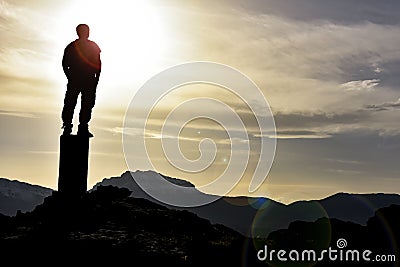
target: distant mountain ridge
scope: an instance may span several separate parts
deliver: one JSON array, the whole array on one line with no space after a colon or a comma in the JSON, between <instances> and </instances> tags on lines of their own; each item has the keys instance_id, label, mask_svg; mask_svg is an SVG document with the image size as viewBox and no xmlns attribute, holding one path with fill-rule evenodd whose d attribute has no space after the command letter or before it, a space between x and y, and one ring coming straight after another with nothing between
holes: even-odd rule
<instances>
[{"instance_id":1,"label":"distant mountain ridge","mask_svg":"<svg viewBox=\"0 0 400 267\"><path fill-rule=\"evenodd\" d=\"M112 185L121 188L129 188L132 197L143 198L172 209L186 210L208 220L212 223L224 225L247 236L265 236L274 231L286 228L294 221L307 221L312 222L322 217L333 218L365 225L368 219L373 216L376 210L394 204L400 205L400 195L394 194L361 194L339 193L320 200L299 201L286 205L267 198L237 197L223 197L207 205L193 208L176 208L160 202L147 195L132 177L133 176L146 186L152 186L164 194L177 194L169 188L161 187L157 184L156 172L150 171L138 171L132 172L128 171L117 177L105 178L88 191L96 190L100 186ZM0 213L7 215L14 215L18 209L23 211L21 203L25 203L25 209L27 210L28 198L21 194L23 186L29 186L25 183L19 190L17 195L21 196L22 202L18 197L12 198L4 198L0 207ZM195 198L206 195L196 189L193 184L187 181L161 175L167 180L174 184L193 188L187 194L176 196L182 198ZM42 195L51 194L51 188L36 194L29 207L32 209L43 201ZM0 194L5 190L0 187Z\"/></svg>"},{"instance_id":2,"label":"distant mountain ridge","mask_svg":"<svg viewBox=\"0 0 400 267\"><path fill-rule=\"evenodd\" d=\"M326 217L339 219L365 225L368 219L373 216L375 211L380 208L388 206L392 204L400 204L400 195L379 193L373 194L360 194L339 193L320 200L297 201L288 205L283 204L268 198L238 197L223 197L207 205L193 208L183 208L186 210L193 212L199 216L208 219L213 223L219 223L229 227L243 234L250 236L262 234L267 235L273 231L284 228L287 228L292 221L300 220L312 222L322 217ZM148 184L157 180L151 178L158 173L151 171L141 171L127 172L118 177L105 178L94 186L93 189L100 185L110 185L127 188L132 191L132 196L137 197L145 198L162 205L175 209L180 209L159 202L146 194L135 181L132 177L133 175L142 182L146 180ZM205 194L195 189L191 195L186 197L195 197L195 194ZM176 181L185 181L172 178Z\"/></svg>"},{"instance_id":3,"label":"distant mountain ridge","mask_svg":"<svg viewBox=\"0 0 400 267\"><path fill-rule=\"evenodd\" d=\"M22 212L30 211L34 209L34 207L42 203L44 198L52 194L53 190L48 188L36 185L32 185L28 183L22 182L15 180L9 180L4 178L0 178L0 213L6 215L11 216L16 214L19 209Z\"/></svg>"}]
</instances>

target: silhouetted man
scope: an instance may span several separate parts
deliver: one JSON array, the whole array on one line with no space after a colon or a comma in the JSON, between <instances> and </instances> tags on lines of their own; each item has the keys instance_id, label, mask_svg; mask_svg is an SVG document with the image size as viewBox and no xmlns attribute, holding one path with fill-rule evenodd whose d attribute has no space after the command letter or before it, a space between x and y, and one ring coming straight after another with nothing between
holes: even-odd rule
<instances>
[{"instance_id":1,"label":"silhouetted man","mask_svg":"<svg viewBox=\"0 0 400 267\"><path fill-rule=\"evenodd\" d=\"M77 102L78 95L81 94L81 109L79 115L78 135L93 137L88 128L88 124L91 118L92 108L94 107L96 94L96 90L101 71L101 63L100 54L101 50L97 44L89 39L89 26L85 24L80 24L76 27L76 31L79 38L72 42L65 48L62 63L63 69L65 74L68 79L67 89L64 100L64 106L62 111L63 129L64 129L63 134L67 135L71 134L73 125L72 122L74 110Z\"/></svg>"}]
</instances>

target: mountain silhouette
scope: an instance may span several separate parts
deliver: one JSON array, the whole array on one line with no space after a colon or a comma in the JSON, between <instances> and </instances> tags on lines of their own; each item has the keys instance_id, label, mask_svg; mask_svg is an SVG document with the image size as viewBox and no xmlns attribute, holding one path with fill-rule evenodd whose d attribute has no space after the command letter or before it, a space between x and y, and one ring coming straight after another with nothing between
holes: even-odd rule
<instances>
[{"instance_id":1,"label":"mountain silhouette","mask_svg":"<svg viewBox=\"0 0 400 267\"><path fill-rule=\"evenodd\" d=\"M132 197L133 192L126 188L121 188L109 185L105 186L99 184L81 199L69 199L55 191L31 212L19 212L14 216L0 215L0 248L3 262L41 264L45 255L67 264L104 264L145 266L349 266L348 262L303 262L291 264L273 261L267 264L257 259L257 253L265 244L277 251L281 249L322 249L330 246L335 247L337 239L344 238L348 241L350 249L369 249L375 253L398 255L398 246L400 239L399 222L400 204L377 209L364 225L323 216L313 221L292 221L287 228L283 227L260 236L248 237L230 228L212 222L186 210L171 209L143 198ZM393 262L376 264L364 262L361 266L395 266Z\"/></svg>"},{"instance_id":2,"label":"mountain silhouette","mask_svg":"<svg viewBox=\"0 0 400 267\"><path fill-rule=\"evenodd\" d=\"M155 177L158 174L152 171L136 171L134 172L126 172L118 177L105 178L94 186L90 191L94 190L99 186L111 185L121 188L128 188L131 192L131 197L142 198L175 210L187 210L215 224L222 224L246 236L265 237L271 232L288 227L292 221L307 221L312 222L322 217L334 219L334 218L359 224L366 225L368 219L373 216L377 209L390 206L392 204L400 204L400 195L394 194L359 194L339 193L321 200L299 201L286 205L267 198L245 197L223 197L207 205L194 208L183 208L173 207L157 201L145 193L132 177L133 174L141 183L161 191L165 194L177 194L170 188L160 188ZM35 198L26 197L41 188L34 186L28 190L27 184L14 181L8 181L8 186L3 188L0 182L0 197L2 201L0 207L0 213L7 215L15 215L17 210L26 211L32 210L37 205L43 202L45 194L35 193ZM178 197L185 198L194 198L205 195L196 189L193 184L185 180L162 176L171 183L192 188L190 192ZM15 197L1 198L6 193ZM51 194L52 190L47 188L46 194Z\"/></svg>"},{"instance_id":3,"label":"mountain silhouette","mask_svg":"<svg viewBox=\"0 0 400 267\"><path fill-rule=\"evenodd\" d=\"M368 219L373 216L375 211L380 208L388 206L392 204L400 204L400 195L394 194L359 194L339 193L321 200L302 201L298 201L288 205L283 204L268 198L260 197L223 197L214 202L203 206L192 208L183 208L196 214L200 217L208 219L213 223L223 224L247 236L253 236L262 233L265 237L269 233L276 230L288 227L290 223L297 220L308 221L312 222L322 217L333 218L365 225ZM152 171L141 171L127 172L118 177L107 178L96 184L94 188L99 185L111 185L123 188L127 188L132 191L132 196L137 197L145 198L154 202L172 209L180 209L160 202L154 199L145 193L132 177L133 176L143 184L157 188L157 180L153 177L158 174ZM193 185L186 181L168 177L162 175L166 180L176 183L193 187ZM205 194L195 189L191 193L181 197L183 198L194 197ZM168 192L168 188L159 188L160 191ZM255 217L260 223L254 224Z\"/></svg>"},{"instance_id":4,"label":"mountain silhouette","mask_svg":"<svg viewBox=\"0 0 400 267\"><path fill-rule=\"evenodd\" d=\"M22 212L30 211L43 202L44 198L51 195L54 190L47 188L22 182L15 180L11 180L0 178L0 213L11 216L15 215L19 209Z\"/></svg>"},{"instance_id":5,"label":"mountain silhouette","mask_svg":"<svg viewBox=\"0 0 400 267\"><path fill-rule=\"evenodd\" d=\"M242 235L224 226L212 224L207 220L200 218L196 215L187 211L171 210L144 199L128 197L132 193L127 189L110 186L98 186L96 190L92 191L80 200L67 199L57 192L46 198L42 204L36 207L33 211L24 213L20 212L14 217L0 216L0 243L2 255L2 259L12 259L14 263L27 260L31 263L40 263L43 259L37 256L45 253L62 261L91 262L103 262L109 259L114 264L119 261L134 264L140 262L147 266L219 266L223 265L236 266L241 262L241 255L242 245L245 239Z\"/></svg>"}]
</instances>

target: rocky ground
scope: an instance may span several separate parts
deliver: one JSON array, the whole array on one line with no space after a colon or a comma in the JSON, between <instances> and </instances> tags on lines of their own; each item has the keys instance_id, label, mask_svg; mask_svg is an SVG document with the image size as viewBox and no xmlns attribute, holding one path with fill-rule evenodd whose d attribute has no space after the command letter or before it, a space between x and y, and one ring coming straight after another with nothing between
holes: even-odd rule
<instances>
[{"instance_id":1,"label":"rocky ground","mask_svg":"<svg viewBox=\"0 0 400 267\"><path fill-rule=\"evenodd\" d=\"M129 197L131 191L110 186L101 186L78 201L64 198L56 192L51 196L46 198L43 204L36 207L32 212L20 213L13 217L0 216L0 243L3 256L11 258L15 261L41 261L50 256L64 261L81 262L85 261L93 263L97 261L124 262L128 261L137 266L139 262L146 263L146 266L156 265L181 266L235 266L241 262L242 245L245 239L241 234L221 225L213 225L208 221L186 211L171 210L147 200Z\"/></svg>"}]
</instances>

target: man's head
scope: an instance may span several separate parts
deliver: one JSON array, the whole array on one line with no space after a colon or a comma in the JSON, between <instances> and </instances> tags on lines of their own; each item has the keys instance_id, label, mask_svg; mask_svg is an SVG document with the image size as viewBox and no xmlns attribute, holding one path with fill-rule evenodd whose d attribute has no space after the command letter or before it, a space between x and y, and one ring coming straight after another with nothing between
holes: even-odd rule
<instances>
[{"instance_id":1,"label":"man's head","mask_svg":"<svg viewBox=\"0 0 400 267\"><path fill-rule=\"evenodd\" d=\"M79 38L84 39L88 39L89 35L89 26L86 24L79 24L76 28L77 36L78 34Z\"/></svg>"}]
</instances>

